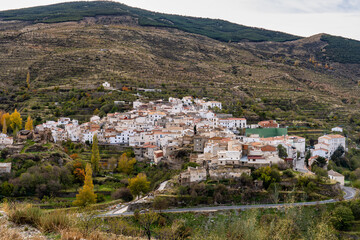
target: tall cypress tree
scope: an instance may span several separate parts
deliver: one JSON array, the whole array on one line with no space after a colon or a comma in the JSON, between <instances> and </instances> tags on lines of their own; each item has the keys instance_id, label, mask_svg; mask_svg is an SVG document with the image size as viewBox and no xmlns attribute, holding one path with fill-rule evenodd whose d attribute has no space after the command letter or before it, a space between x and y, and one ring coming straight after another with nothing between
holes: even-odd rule
<instances>
[{"instance_id":1,"label":"tall cypress tree","mask_svg":"<svg viewBox=\"0 0 360 240\"><path fill-rule=\"evenodd\" d=\"M79 194L76 195L76 200L72 203L76 206L79 206L84 207L91 204L96 203L96 195L94 192L94 188L92 176L92 169L90 165L91 164L87 164L86 169L86 173L85 177L84 184L83 188L80 189Z\"/></svg>"},{"instance_id":2,"label":"tall cypress tree","mask_svg":"<svg viewBox=\"0 0 360 240\"><path fill-rule=\"evenodd\" d=\"M92 150L91 162L93 171L95 175L99 172L100 152L99 154L98 139L96 133L93 137Z\"/></svg>"},{"instance_id":3,"label":"tall cypress tree","mask_svg":"<svg viewBox=\"0 0 360 240\"><path fill-rule=\"evenodd\" d=\"M25 130L31 130L29 131L33 130L33 119L32 121L31 116L28 116L27 120L25 124Z\"/></svg>"}]
</instances>

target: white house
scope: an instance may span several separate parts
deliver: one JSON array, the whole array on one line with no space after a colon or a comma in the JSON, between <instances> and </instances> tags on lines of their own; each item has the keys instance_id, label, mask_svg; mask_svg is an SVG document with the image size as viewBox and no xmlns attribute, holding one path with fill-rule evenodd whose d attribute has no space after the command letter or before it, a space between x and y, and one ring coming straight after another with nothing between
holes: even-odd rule
<instances>
[{"instance_id":1,"label":"white house","mask_svg":"<svg viewBox=\"0 0 360 240\"><path fill-rule=\"evenodd\" d=\"M218 154L218 164L221 165L239 165L240 163L241 155L241 151L219 151Z\"/></svg>"},{"instance_id":2,"label":"white house","mask_svg":"<svg viewBox=\"0 0 360 240\"><path fill-rule=\"evenodd\" d=\"M189 105L192 105L193 101L193 97L189 96L185 96L187 97L183 97L182 100L183 104L191 106Z\"/></svg>"},{"instance_id":3,"label":"white house","mask_svg":"<svg viewBox=\"0 0 360 240\"><path fill-rule=\"evenodd\" d=\"M133 108L136 109L140 107L140 106L144 104L140 101L138 100L137 100L133 102Z\"/></svg>"},{"instance_id":4,"label":"white house","mask_svg":"<svg viewBox=\"0 0 360 240\"><path fill-rule=\"evenodd\" d=\"M203 104L203 109L206 110L210 108L212 108L212 109L216 107L216 108L221 109L222 109L222 103L217 101L210 101Z\"/></svg>"},{"instance_id":5,"label":"white house","mask_svg":"<svg viewBox=\"0 0 360 240\"><path fill-rule=\"evenodd\" d=\"M95 122L100 121L101 118L99 116L95 115L96 116L92 116L90 119L90 122Z\"/></svg>"},{"instance_id":6,"label":"white house","mask_svg":"<svg viewBox=\"0 0 360 240\"><path fill-rule=\"evenodd\" d=\"M328 155L328 150L323 148L316 148L318 149L314 149L312 152L312 156L318 156L326 158L328 158L329 154Z\"/></svg>"},{"instance_id":7,"label":"white house","mask_svg":"<svg viewBox=\"0 0 360 240\"><path fill-rule=\"evenodd\" d=\"M13 138L6 135L7 134L0 133L0 146L1 146L5 147L13 144Z\"/></svg>"},{"instance_id":8,"label":"white house","mask_svg":"<svg viewBox=\"0 0 360 240\"><path fill-rule=\"evenodd\" d=\"M330 130L333 132L341 132L342 133L343 132L343 128L339 127L335 127Z\"/></svg>"},{"instance_id":9,"label":"white house","mask_svg":"<svg viewBox=\"0 0 360 240\"><path fill-rule=\"evenodd\" d=\"M130 136L134 135L133 131L131 130L125 130L121 132L120 132L115 136L109 138L110 143L113 144L129 144L129 140Z\"/></svg>"},{"instance_id":10,"label":"white house","mask_svg":"<svg viewBox=\"0 0 360 240\"><path fill-rule=\"evenodd\" d=\"M70 118L62 117L63 118L59 118L58 121L57 125L65 125L70 123L71 121L71 119Z\"/></svg>"},{"instance_id":11,"label":"white house","mask_svg":"<svg viewBox=\"0 0 360 240\"><path fill-rule=\"evenodd\" d=\"M105 82L101 85L105 88L110 88L111 86L112 85L108 82Z\"/></svg>"},{"instance_id":12,"label":"white house","mask_svg":"<svg viewBox=\"0 0 360 240\"><path fill-rule=\"evenodd\" d=\"M83 133L81 138L82 142L90 142L88 143L92 144L94 135L98 133L98 130L88 130L90 131L86 131Z\"/></svg>"},{"instance_id":13,"label":"white house","mask_svg":"<svg viewBox=\"0 0 360 240\"><path fill-rule=\"evenodd\" d=\"M328 175L330 179L334 180L340 183L340 185L344 185L344 176L341 174L332 170L330 170L329 172L328 170Z\"/></svg>"},{"instance_id":14,"label":"white house","mask_svg":"<svg viewBox=\"0 0 360 240\"><path fill-rule=\"evenodd\" d=\"M230 129L245 128L247 127L246 123L246 119L244 118L227 118L225 119L220 119L218 120L218 124L223 127Z\"/></svg>"},{"instance_id":15,"label":"white house","mask_svg":"<svg viewBox=\"0 0 360 240\"><path fill-rule=\"evenodd\" d=\"M197 168L188 167L187 171L180 174L180 178L181 184L188 184L198 182L205 180L206 180L207 174L206 170L207 169L195 167Z\"/></svg>"},{"instance_id":16,"label":"white house","mask_svg":"<svg viewBox=\"0 0 360 240\"><path fill-rule=\"evenodd\" d=\"M74 124L69 124L65 125L65 130L67 134L68 138L69 139L74 142L76 142L80 141L80 127L78 125Z\"/></svg>"}]
</instances>

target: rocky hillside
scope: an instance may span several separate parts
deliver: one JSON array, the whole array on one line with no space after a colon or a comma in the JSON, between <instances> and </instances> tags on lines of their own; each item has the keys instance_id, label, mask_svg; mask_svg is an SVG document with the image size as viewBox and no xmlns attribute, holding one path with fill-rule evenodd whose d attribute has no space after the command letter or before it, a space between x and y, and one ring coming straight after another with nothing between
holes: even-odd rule
<instances>
[{"instance_id":1,"label":"rocky hillside","mask_svg":"<svg viewBox=\"0 0 360 240\"><path fill-rule=\"evenodd\" d=\"M81 102L78 113L91 115L96 108L100 108L109 103L106 99L119 99L104 92L93 92L106 80L114 86L161 88L163 92L149 97L158 98L162 97L191 95L216 99L223 102L227 111L239 116L245 116L251 120L275 118L287 124L317 126L340 124L348 122L350 116L356 114L360 103L358 87L359 65L353 62L349 63L327 56L328 52L334 53L334 43L329 41L328 35L320 35L281 43L273 42L247 42L231 43L218 41L203 35L186 32L173 27L145 26L139 22L139 17L128 14L105 16L82 17L81 20L51 23L43 23L39 20L28 21L10 20L16 18L10 16L0 23L0 78L1 96L0 107L9 110L15 107L19 108L23 114L42 114L42 117L71 116L75 114L64 111L64 107L74 107L76 100ZM28 71L31 76L31 90L26 89L26 77ZM91 93L83 97L77 90ZM9 12L2 12L0 16L4 17ZM355 50L357 41L351 43Z\"/></svg>"}]
</instances>

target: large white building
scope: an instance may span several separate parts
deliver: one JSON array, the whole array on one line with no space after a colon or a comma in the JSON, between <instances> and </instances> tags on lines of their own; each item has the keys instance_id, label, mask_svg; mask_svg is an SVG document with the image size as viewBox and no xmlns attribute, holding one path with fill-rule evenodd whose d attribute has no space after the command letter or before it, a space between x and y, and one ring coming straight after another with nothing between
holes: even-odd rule
<instances>
[{"instance_id":1,"label":"large white building","mask_svg":"<svg viewBox=\"0 0 360 240\"><path fill-rule=\"evenodd\" d=\"M344 136L337 134L333 135L325 135L321 137L318 138L318 144L315 145L315 149L314 151L321 149L327 150L327 159L328 157L329 159L339 146L342 146L346 151L346 139Z\"/></svg>"},{"instance_id":2,"label":"large white building","mask_svg":"<svg viewBox=\"0 0 360 240\"><path fill-rule=\"evenodd\" d=\"M227 118L225 119L219 119L218 121L218 125L219 125L226 128L236 130L234 129L241 128L245 128L247 127L246 120L245 118Z\"/></svg>"},{"instance_id":3,"label":"large white building","mask_svg":"<svg viewBox=\"0 0 360 240\"><path fill-rule=\"evenodd\" d=\"M219 151L218 154L218 165L240 165L241 155L241 151Z\"/></svg>"}]
</instances>

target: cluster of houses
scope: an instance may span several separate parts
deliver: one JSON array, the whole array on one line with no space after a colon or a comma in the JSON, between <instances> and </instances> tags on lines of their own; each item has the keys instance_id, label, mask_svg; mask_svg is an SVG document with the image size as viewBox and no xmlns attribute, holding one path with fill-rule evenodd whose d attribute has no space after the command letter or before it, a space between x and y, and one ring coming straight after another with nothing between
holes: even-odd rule
<instances>
[{"instance_id":1,"label":"cluster of houses","mask_svg":"<svg viewBox=\"0 0 360 240\"><path fill-rule=\"evenodd\" d=\"M223 108L221 102L215 101L207 101L188 96L181 99L171 97L166 101L161 100L144 103L138 100L133 102L133 110L122 113L109 113L105 117L93 116L89 122L81 124L76 120L68 118L61 118L56 121L48 121L36 127L35 131L51 131L53 141L58 142L70 140L74 142L91 143L96 134L100 144L132 146L136 157L138 161L147 159L156 164L162 161L171 162L175 160L177 153L185 147L192 146L192 153L189 159L200 166L196 168L189 167L187 171L181 174L181 182L185 184L204 180L209 177L214 179L225 178L236 178L244 174L250 174L249 167L258 167L290 162L305 157L305 137L284 135L282 136L262 137L257 134L251 134L247 136L239 135L241 129L250 128L279 128L279 124L274 120L262 121L257 124L247 125L246 118L236 118L229 114L222 114L214 113ZM341 134L322 136L312 152L312 157L321 156L328 159L341 144L345 149L345 139ZM13 139L4 134L0 134L0 146L8 145L13 143ZM279 158L279 145L286 153L286 157Z\"/></svg>"}]
</instances>

